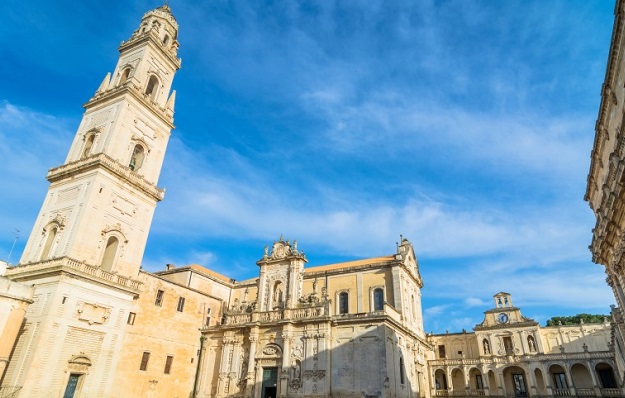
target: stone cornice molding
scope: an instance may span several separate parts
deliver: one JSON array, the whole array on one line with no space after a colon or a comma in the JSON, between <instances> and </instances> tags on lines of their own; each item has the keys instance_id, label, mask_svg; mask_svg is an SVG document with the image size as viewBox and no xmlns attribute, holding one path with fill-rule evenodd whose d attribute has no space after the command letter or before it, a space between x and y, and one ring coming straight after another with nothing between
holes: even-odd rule
<instances>
[{"instance_id":1,"label":"stone cornice molding","mask_svg":"<svg viewBox=\"0 0 625 398\"><path fill-rule=\"evenodd\" d=\"M156 50L160 51L176 70L181 67L181 59L178 58L175 51L164 48L159 38L152 29L144 33L135 35L128 40L121 43L119 47L119 52L121 53L144 44L151 45ZM176 44L172 49L177 47Z\"/></svg>"},{"instance_id":2,"label":"stone cornice molding","mask_svg":"<svg viewBox=\"0 0 625 398\"><path fill-rule=\"evenodd\" d=\"M46 178L51 183L64 179L75 177L76 175L85 173L92 170L103 169L136 188L157 202L163 199L165 192L164 190L147 181L144 177L126 167L106 154L101 153L90 157L73 162L68 163L49 170Z\"/></svg>"},{"instance_id":3,"label":"stone cornice molding","mask_svg":"<svg viewBox=\"0 0 625 398\"><path fill-rule=\"evenodd\" d=\"M591 154L591 163L589 172L587 188L584 199L590 202L596 188L594 182L598 172L598 163L600 162L602 145L606 138L603 136L608 133L600 126L607 126L607 120L610 114L609 109L613 104L614 99L610 94L611 90L610 87L614 86L617 78L618 66L618 61L623 50L623 31L625 23L625 1L621 0L617 0L615 12L615 18L604 83L596 126L596 131L595 140Z\"/></svg>"},{"instance_id":4,"label":"stone cornice molding","mask_svg":"<svg viewBox=\"0 0 625 398\"><path fill-rule=\"evenodd\" d=\"M153 114L166 124L169 129L174 129L175 127L173 123L173 113L169 111L166 107L160 107L157 102L151 100L150 97L142 92L141 88L129 80L123 84L101 92L97 92L83 107L87 110L96 106L105 105L107 101L115 100L119 98L123 98L123 94L130 94L133 98L141 103L147 109L151 110Z\"/></svg>"}]
</instances>

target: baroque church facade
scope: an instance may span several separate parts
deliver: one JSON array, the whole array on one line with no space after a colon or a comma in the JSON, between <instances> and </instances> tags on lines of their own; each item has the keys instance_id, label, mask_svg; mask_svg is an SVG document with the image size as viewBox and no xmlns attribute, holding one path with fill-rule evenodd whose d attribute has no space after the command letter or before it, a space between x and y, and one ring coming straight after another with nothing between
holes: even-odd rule
<instances>
[{"instance_id":1,"label":"baroque church facade","mask_svg":"<svg viewBox=\"0 0 625 398\"><path fill-rule=\"evenodd\" d=\"M306 266L308 259L296 242L280 237L258 257L258 277L240 282L195 264L151 273L140 268L155 206L165 195L157 183L173 123L175 96L171 83L182 62L178 57L178 25L167 4L145 13L137 30L119 47L119 61L85 106L85 113L63 164L48 171L49 188L19 264L9 267L0 280L0 397L269 397L412 397L465 396L523 397L532 396L623 396L623 379L616 356L620 349L611 321L589 325L542 327L522 315L507 292L495 294L495 308L486 311L484 320L473 332L425 334L420 296L423 285L413 245L402 236L395 252L385 256L320 266Z\"/></svg>"}]
</instances>

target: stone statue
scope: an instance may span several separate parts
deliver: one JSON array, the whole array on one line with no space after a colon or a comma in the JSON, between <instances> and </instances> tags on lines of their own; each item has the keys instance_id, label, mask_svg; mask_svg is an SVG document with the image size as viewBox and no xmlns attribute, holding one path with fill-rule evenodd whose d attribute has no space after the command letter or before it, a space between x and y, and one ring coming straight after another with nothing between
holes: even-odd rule
<instances>
[{"instance_id":1,"label":"stone statue","mask_svg":"<svg viewBox=\"0 0 625 398\"><path fill-rule=\"evenodd\" d=\"M274 294L274 300L277 304L278 303L283 301L283 294L282 289L278 286L275 291Z\"/></svg>"},{"instance_id":2,"label":"stone statue","mask_svg":"<svg viewBox=\"0 0 625 398\"><path fill-rule=\"evenodd\" d=\"M491 353L490 348L490 346L487 340L485 339L483 342L483 346L485 354L489 354Z\"/></svg>"}]
</instances>

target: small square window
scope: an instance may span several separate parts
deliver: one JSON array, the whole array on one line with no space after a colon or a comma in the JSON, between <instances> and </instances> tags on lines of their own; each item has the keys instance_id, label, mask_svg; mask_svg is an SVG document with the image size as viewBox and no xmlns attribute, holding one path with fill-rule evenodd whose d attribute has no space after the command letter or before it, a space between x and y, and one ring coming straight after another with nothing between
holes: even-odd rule
<instances>
[{"instance_id":1,"label":"small square window","mask_svg":"<svg viewBox=\"0 0 625 398\"><path fill-rule=\"evenodd\" d=\"M185 298L184 297L180 297L178 302L177 311L179 312L183 312L185 302Z\"/></svg>"},{"instance_id":2,"label":"small square window","mask_svg":"<svg viewBox=\"0 0 625 398\"><path fill-rule=\"evenodd\" d=\"M162 290L157 290L157 292L155 300L155 305L160 307L161 306L162 306L164 294L164 291Z\"/></svg>"},{"instance_id":3,"label":"small square window","mask_svg":"<svg viewBox=\"0 0 625 398\"><path fill-rule=\"evenodd\" d=\"M132 312L130 312L128 316L127 323L127 324L132 325L133 325L135 321L136 313Z\"/></svg>"}]
</instances>

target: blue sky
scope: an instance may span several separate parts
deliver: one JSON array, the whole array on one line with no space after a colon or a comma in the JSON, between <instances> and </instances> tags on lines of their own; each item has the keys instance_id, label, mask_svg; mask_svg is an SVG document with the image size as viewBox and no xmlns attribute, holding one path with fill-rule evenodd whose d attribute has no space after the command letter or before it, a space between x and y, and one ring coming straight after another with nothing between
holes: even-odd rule
<instances>
[{"instance_id":1,"label":"blue sky","mask_svg":"<svg viewBox=\"0 0 625 398\"><path fill-rule=\"evenodd\" d=\"M582 312L607 313L613 301L602 266L592 264L588 247L595 218L583 198L613 20L613 1L266 1L174 1L170 3L179 24L181 66L174 83L177 94L175 125L159 183L168 192L156 211L143 268L159 271L166 264L198 263L238 279L255 277L264 246L282 235L298 241L311 266L393 253L401 233L414 243L425 285L422 292L426 331L471 329L492 305L492 294L508 291L525 315L543 323L548 317ZM0 181L0 258L7 258L17 229L22 233L9 260L16 264L47 190L46 170L63 162L82 115L81 105L92 96L105 74L116 67L117 46L137 28L143 13L162 4L155 1L59 2L9 0L0 3Z\"/></svg>"}]
</instances>

